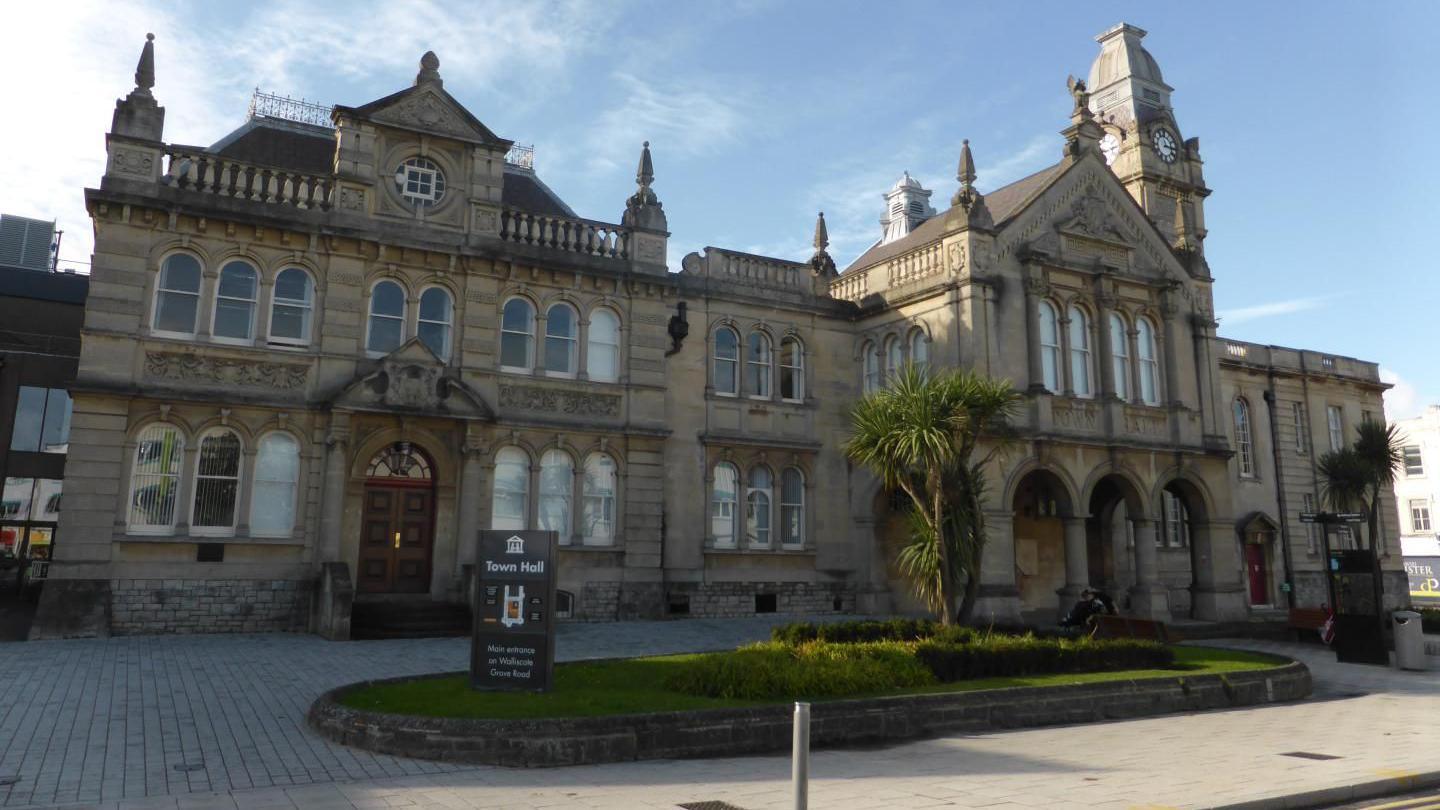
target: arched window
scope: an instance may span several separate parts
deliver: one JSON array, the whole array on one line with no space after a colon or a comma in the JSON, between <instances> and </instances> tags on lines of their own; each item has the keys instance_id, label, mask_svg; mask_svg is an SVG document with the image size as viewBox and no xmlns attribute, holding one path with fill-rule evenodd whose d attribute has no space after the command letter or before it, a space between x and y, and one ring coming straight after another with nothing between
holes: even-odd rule
<instances>
[{"instance_id":1,"label":"arched window","mask_svg":"<svg viewBox=\"0 0 1440 810\"><path fill-rule=\"evenodd\" d=\"M771 372L772 358L771 343L768 336L758 331L752 331L747 338L745 389L750 396L760 398L769 398L771 394Z\"/></svg>"},{"instance_id":2,"label":"arched window","mask_svg":"<svg viewBox=\"0 0 1440 810\"><path fill-rule=\"evenodd\" d=\"M1069 320L1069 335L1071 362L1071 377L1072 389L1077 396L1086 397L1092 396L1090 332L1088 317L1084 310L1072 305L1068 310Z\"/></svg>"},{"instance_id":3,"label":"arched window","mask_svg":"<svg viewBox=\"0 0 1440 810\"><path fill-rule=\"evenodd\" d=\"M799 402L803 401L805 384L804 373L804 349L800 341L795 336L788 336L782 340L780 351L780 395L783 400Z\"/></svg>"},{"instance_id":4,"label":"arched window","mask_svg":"<svg viewBox=\"0 0 1440 810\"><path fill-rule=\"evenodd\" d=\"M529 458L523 450L515 447L505 447L496 452L492 504L492 528L503 530L520 530L527 528L530 467Z\"/></svg>"},{"instance_id":5,"label":"arched window","mask_svg":"<svg viewBox=\"0 0 1440 810\"><path fill-rule=\"evenodd\" d=\"M898 337L892 335L885 340L885 369L887 381L895 378L903 366L903 343Z\"/></svg>"},{"instance_id":6,"label":"arched window","mask_svg":"<svg viewBox=\"0 0 1440 810\"><path fill-rule=\"evenodd\" d=\"M367 467L366 477L371 479L382 478L398 478L413 481L432 481L432 471L429 459L410 442L401 441L391 444L373 456Z\"/></svg>"},{"instance_id":7,"label":"arched window","mask_svg":"<svg viewBox=\"0 0 1440 810\"><path fill-rule=\"evenodd\" d=\"M212 327L213 336L226 339L249 341L254 337L254 320L258 283L258 275L255 269L243 261L231 261L222 268L219 276Z\"/></svg>"},{"instance_id":8,"label":"arched window","mask_svg":"<svg viewBox=\"0 0 1440 810\"><path fill-rule=\"evenodd\" d=\"M862 346L863 390L866 395L880 389L880 374L879 351L873 342L868 341Z\"/></svg>"},{"instance_id":9,"label":"arched window","mask_svg":"<svg viewBox=\"0 0 1440 810\"><path fill-rule=\"evenodd\" d=\"M202 271L199 260L190 254L176 253L164 259L158 279L156 301L152 326L155 331L191 335L196 332L196 320L200 295Z\"/></svg>"},{"instance_id":10,"label":"arched window","mask_svg":"<svg viewBox=\"0 0 1440 810\"><path fill-rule=\"evenodd\" d=\"M771 541L771 534L773 490L772 474L768 468L757 465L750 470L747 491L747 508L746 535L747 545L751 547L768 548Z\"/></svg>"},{"instance_id":11,"label":"arched window","mask_svg":"<svg viewBox=\"0 0 1440 810\"><path fill-rule=\"evenodd\" d=\"M1172 491L1167 489L1162 492L1162 523L1163 527L1162 542L1166 546L1181 548L1189 545L1189 537L1188 526L1189 518L1187 510L1182 499Z\"/></svg>"},{"instance_id":12,"label":"arched window","mask_svg":"<svg viewBox=\"0 0 1440 810\"><path fill-rule=\"evenodd\" d=\"M546 311L545 368L548 373L565 376L574 376L577 369L578 345L578 318L574 309L568 305L558 303L553 305Z\"/></svg>"},{"instance_id":13,"label":"arched window","mask_svg":"<svg viewBox=\"0 0 1440 810\"><path fill-rule=\"evenodd\" d=\"M439 287L430 287L423 291L420 298L416 332L423 343L443 362L448 362L451 344L452 303L450 294L446 289Z\"/></svg>"},{"instance_id":14,"label":"arched window","mask_svg":"<svg viewBox=\"0 0 1440 810\"><path fill-rule=\"evenodd\" d=\"M714 342L714 383L714 389L718 394L733 395L738 393L739 340L735 331L728 327L721 327L715 331Z\"/></svg>"},{"instance_id":15,"label":"arched window","mask_svg":"<svg viewBox=\"0 0 1440 810\"><path fill-rule=\"evenodd\" d=\"M801 546L804 542L804 485L803 474L798 468L790 467L783 470L781 485L781 543L786 546Z\"/></svg>"},{"instance_id":16,"label":"arched window","mask_svg":"<svg viewBox=\"0 0 1440 810\"><path fill-rule=\"evenodd\" d=\"M313 309L313 287L310 276L305 271L298 268L286 268L276 276L270 322L269 339L273 343L306 344L310 341L311 315Z\"/></svg>"},{"instance_id":17,"label":"arched window","mask_svg":"<svg viewBox=\"0 0 1440 810\"><path fill-rule=\"evenodd\" d=\"M544 453L541 459L538 518L540 530L557 531L561 545L570 545L573 536L572 511L571 507L574 485L574 471L572 458L564 451L553 449Z\"/></svg>"},{"instance_id":18,"label":"arched window","mask_svg":"<svg viewBox=\"0 0 1440 810\"><path fill-rule=\"evenodd\" d=\"M1159 377L1155 334L1151 324L1147 319L1141 318L1136 321L1139 388L1142 401L1150 405L1158 405L1160 401L1158 389Z\"/></svg>"},{"instance_id":19,"label":"arched window","mask_svg":"<svg viewBox=\"0 0 1440 810\"><path fill-rule=\"evenodd\" d=\"M929 358L928 354L930 342L929 337L923 329L917 329L910 335L910 353L911 363L923 374L928 374L929 368Z\"/></svg>"},{"instance_id":20,"label":"arched window","mask_svg":"<svg viewBox=\"0 0 1440 810\"><path fill-rule=\"evenodd\" d=\"M386 354L398 348L404 340L404 331L406 294L400 285L392 281L380 281L371 289L371 295L367 345L367 351L376 354Z\"/></svg>"},{"instance_id":21,"label":"arched window","mask_svg":"<svg viewBox=\"0 0 1440 810\"><path fill-rule=\"evenodd\" d=\"M197 452L191 527L193 533L221 534L233 531L236 523L236 509L239 491L241 446L239 436L232 430L217 430L200 439Z\"/></svg>"},{"instance_id":22,"label":"arched window","mask_svg":"<svg viewBox=\"0 0 1440 810\"><path fill-rule=\"evenodd\" d=\"M516 296L505 303L502 314L500 363L503 368L528 371L533 364L534 309L530 301Z\"/></svg>"},{"instance_id":23,"label":"arched window","mask_svg":"<svg viewBox=\"0 0 1440 810\"><path fill-rule=\"evenodd\" d=\"M1109 331L1114 393L1122 400L1128 400L1130 395L1130 363L1128 333L1124 319L1118 313L1111 313L1109 317Z\"/></svg>"},{"instance_id":24,"label":"arched window","mask_svg":"<svg viewBox=\"0 0 1440 810\"><path fill-rule=\"evenodd\" d=\"M597 308L591 312L587 335L586 372L589 379L597 381L614 382L619 379L620 333L619 317L608 308Z\"/></svg>"},{"instance_id":25,"label":"arched window","mask_svg":"<svg viewBox=\"0 0 1440 810\"><path fill-rule=\"evenodd\" d=\"M614 543L616 488L616 467L612 457L603 453L592 453L585 460L583 471L582 494L582 544L587 545L610 545Z\"/></svg>"},{"instance_id":26,"label":"arched window","mask_svg":"<svg viewBox=\"0 0 1440 810\"><path fill-rule=\"evenodd\" d=\"M1253 449L1249 406L1247 401L1243 398L1235 398L1233 405L1233 410L1236 445L1240 476L1249 478L1255 476L1254 456Z\"/></svg>"},{"instance_id":27,"label":"arched window","mask_svg":"<svg viewBox=\"0 0 1440 810\"><path fill-rule=\"evenodd\" d=\"M1039 335L1042 377L1042 383L1046 390L1055 393L1060 391L1060 347L1058 317L1053 305L1047 301L1041 301L1038 305Z\"/></svg>"},{"instance_id":28,"label":"arched window","mask_svg":"<svg viewBox=\"0 0 1440 810\"><path fill-rule=\"evenodd\" d=\"M264 436L259 443L256 458L249 525L253 536L288 537L292 534L296 508L296 486L299 475L299 444L290 434L282 432L273 432Z\"/></svg>"},{"instance_id":29,"label":"arched window","mask_svg":"<svg viewBox=\"0 0 1440 810\"><path fill-rule=\"evenodd\" d=\"M176 428L167 424L154 424L147 427L138 438L132 467L129 514L127 521L130 532L168 533L176 523L176 502L184 449L184 439Z\"/></svg>"},{"instance_id":30,"label":"arched window","mask_svg":"<svg viewBox=\"0 0 1440 810\"><path fill-rule=\"evenodd\" d=\"M727 462L720 462L714 466L711 499L711 532L715 547L734 548L736 544L736 511L738 488L738 474L735 466Z\"/></svg>"}]
</instances>

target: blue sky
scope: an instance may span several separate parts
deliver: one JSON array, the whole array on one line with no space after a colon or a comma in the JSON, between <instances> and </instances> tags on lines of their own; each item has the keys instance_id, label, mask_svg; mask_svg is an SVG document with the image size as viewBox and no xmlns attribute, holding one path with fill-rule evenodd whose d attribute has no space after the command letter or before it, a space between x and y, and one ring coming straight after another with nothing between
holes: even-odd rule
<instances>
[{"instance_id":1,"label":"blue sky","mask_svg":"<svg viewBox=\"0 0 1440 810\"><path fill-rule=\"evenodd\" d=\"M0 211L56 219L66 231L64 258L87 261L91 238L80 195L103 171L103 138L115 98L127 92L144 32L157 33L157 97L167 109L167 141L208 145L242 122L253 87L353 106L409 85L424 49L437 51L446 88L500 135L535 145L539 174L584 217L616 221L630 192L640 141L652 141L659 193L672 225L672 260L708 244L804 259L816 210L827 211L836 258L843 266L878 235L882 193L906 169L933 191L940 208L951 195L960 140L970 138L985 191L1057 160L1070 105L1065 76L1085 76L1098 48L1092 37L1121 19L1142 27L1169 84L1183 137L1200 137L1209 186L1207 247L1223 335L1378 360L1397 385L1389 406L1399 416L1439 400L1440 284L1431 244L1438 229L1432 190L1440 186L1435 77L1440 68L1430 36L1440 22L1437 3L1235 3L683 2L283 2L223 3L74 0L0 10L5 30L42 32L0 52L2 75L27 76L8 109L27 109L0 130Z\"/></svg>"}]
</instances>

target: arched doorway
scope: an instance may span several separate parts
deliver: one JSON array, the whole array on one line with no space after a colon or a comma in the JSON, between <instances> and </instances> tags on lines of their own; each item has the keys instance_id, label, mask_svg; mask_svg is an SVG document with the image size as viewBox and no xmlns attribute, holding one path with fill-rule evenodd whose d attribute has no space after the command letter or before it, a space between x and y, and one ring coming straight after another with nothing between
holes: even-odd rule
<instances>
[{"instance_id":1,"label":"arched doorway","mask_svg":"<svg viewBox=\"0 0 1440 810\"><path fill-rule=\"evenodd\" d=\"M1049 624L1054 616L1064 611L1078 594L1065 593L1067 584L1080 586L1085 583L1066 582L1077 575L1073 571L1067 576L1066 520L1074 520L1073 504L1065 486L1055 474L1038 468L1026 474L1016 487L1012 505L1013 513L1012 534L1014 546L1015 583L1019 593L1022 611L1040 613L1035 619ZM1083 560L1069 561L1077 571L1082 570Z\"/></svg>"},{"instance_id":2,"label":"arched doorway","mask_svg":"<svg viewBox=\"0 0 1440 810\"><path fill-rule=\"evenodd\" d=\"M1208 517L1204 498L1192 482L1177 478L1160 489L1160 501L1156 506L1158 511L1157 542L1161 580L1169 587L1169 601L1172 614L1196 617L1196 594L1201 587L1198 575L1202 568L1205 552L1204 546L1208 541Z\"/></svg>"},{"instance_id":3,"label":"arched doorway","mask_svg":"<svg viewBox=\"0 0 1440 810\"><path fill-rule=\"evenodd\" d=\"M370 461L366 469L358 565L357 589L365 593L425 593L429 592L434 534L434 493L433 466L428 456L408 442L396 442L379 451Z\"/></svg>"},{"instance_id":4,"label":"arched doorway","mask_svg":"<svg viewBox=\"0 0 1440 810\"><path fill-rule=\"evenodd\" d=\"M1121 588L1128 586L1127 597L1122 603L1127 612L1147 619L1169 620L1168 591L1160 578L1157 527L1145 508L1145 503L1136 486L1124 475L1113 473L1104 476L1093 485L1088 502L1091 517L1087 522L1087 547L1098 553L1105 570L1096 571L1092 566L1092 583L1107 590L1120 601Z\"/></svg>"},{"instance_id":5,"label":"arched doorway","mask_svg":"<svg viewBox=\"0 0 1440 810\"><path fill-rule=\"evenodd\" d=\"M1248 603L1251 608L1271 608L1280 603L1278 583L1284 578L1276 573L1284 570L1277 552L1278 524L1264 512L1255 511L1244 517L1238 525Z\"/></svg>"}]
</instances>

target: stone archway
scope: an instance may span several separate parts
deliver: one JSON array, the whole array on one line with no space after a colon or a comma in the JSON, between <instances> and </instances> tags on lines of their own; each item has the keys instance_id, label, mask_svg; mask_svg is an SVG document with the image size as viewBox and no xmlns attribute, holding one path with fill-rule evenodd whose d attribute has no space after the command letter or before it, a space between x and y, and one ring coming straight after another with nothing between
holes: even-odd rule
<instances>
[{"instance_id":1,"label":"stone archway","mask_svg":"<svg viewBox=\"0 0 1440 810\"><path fill-rule=\"evenodd\" d=\"M1099 586L1118 594L1120 587L1128 585L1125 612L1144 618L1162 621L1170 619L1168 592L1160 577L1156 528L1138 486L1127 475L1111 472L1097 479L1089 490L1088 506L1091 517L1087 522L1087 546L1104 554L1108 551L1110 571L1100 571L1108 580Z\"/></svg>"},{"instance_id":2,"label":"stone archway","mask_svg":"<svg viewBox=\"0 0 1440 810\"><path fill-rule=\"evenodd\" d=\"M1047 624L1056 616L1062 615L1075 600L1087 577L1086 549L1082 541L1083 521L1077 517L1073 499L1063 480L1053 472L1042 468L1029 471L1016 483L1011 503L1015 577L1022 614L1033 614L1027 618Z\"/></svg>"}]
</instances>

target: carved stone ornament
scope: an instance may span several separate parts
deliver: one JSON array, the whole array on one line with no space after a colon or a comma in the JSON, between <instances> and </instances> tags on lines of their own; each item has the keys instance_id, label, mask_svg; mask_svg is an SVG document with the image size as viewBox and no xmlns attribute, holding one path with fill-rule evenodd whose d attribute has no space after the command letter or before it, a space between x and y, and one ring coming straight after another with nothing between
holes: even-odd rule
<instances>
[{"instance_id":1,"label":"carved stone ornament","mask_svg":"<svg viewBox=\"0 0 1440 810\"><path fill-rule=\"evenodd\" d=\"M116 173L148 178L152 176L154 158L152 154L138 150L117 148L112 157L112 169Z\"/></svg>"},{"instance_id":2,"label":"carved stone ornament","mask_svg":"<svg viewBox=\"0 0 1440 810\"><path fill-rule=\"evenodd\" d=\"M412 95L375 115L375 120L473 139L480 135L464 121L439 97L427 92Z\"/></svg>"},{"instance_id":3,"label":"carved stone ornament","mask_svg":"<svg viewBox=\"0 0 1440 810\"><path fill-rule=\"evenodd\" d=\"M1063 224L1063 228L1091 236L1102 237L1119 237L1111 223L1108 208L1103 198L1093 194L1086 194L1071 205L1071 218Z\"/></svg>"},{"instance_id":4,"label":"carved stone ornament","mask_svg":"<svg viewBox=\"0 0 1440 810\"><path fill-rule=\"evenodd\" d=\"M1036 296L1043 296L1048 294L1050 290L1050 285L1049 281L1043 278L1035 278L1033 277L1024 279L1024 288L1027 293Z\"/></svg>"},{"instance_id":5,"label":"carved stone ornament","mask_svg":"<svg viewBox=\"0 0 1440 810\"><path fill-rule=\"evenodd\" d=\"M200 383L291 390L305 387L308 374L308 366L198 355L160 352L147 352L145 358L145 374L150 377L190 381Z\"/></svg>"},{"instance_id":6,"label":"carved stone ornament","mask_svg":"<svg viewBox=\"0 0 1440 810\"><path fill-rule=\"evenodd\" d=\"M949 246L949 263L951 272L958 273L963 272L967 265L967 254L965 245L956 242Z\"/></svg>"},{"instance_id":7,"label":"carved stone ornament","mask_svg":"<svg viewBox=\"0 0 1440 810\"><path fill-rule=\"evenodd\" d=\"M373 384L383 404L399 408L435 410L442 396L440 381L442 369L437 365L405 364L386 362L384 370L374 378Z\"/></svg>"},{"instance_id":8,"label":"carved stone ornament","mask_svg":"<svg viewBox=\"0 0 1440 810\"><path fill-rule=\"evenodd\" d=\"M501 407L550 412L579 416L615 417L620 413L620 396L614 395L546 388L535 386L502 384L499 389L499 403Z\"/></svg>"},{"instance_id":9,"label":"carved stone ornament","mask_svg":"<svg viewBox=\"0 0 1440 810\"><path fill-rule=\"evenodd\" d=\"M365 209L365 191L361 189L346 188L342 187L339 194L339 207L343 210L358 212L363 212Z\"/></svg>"}]
</instances>

